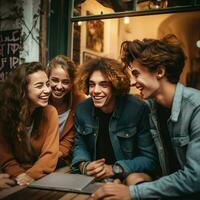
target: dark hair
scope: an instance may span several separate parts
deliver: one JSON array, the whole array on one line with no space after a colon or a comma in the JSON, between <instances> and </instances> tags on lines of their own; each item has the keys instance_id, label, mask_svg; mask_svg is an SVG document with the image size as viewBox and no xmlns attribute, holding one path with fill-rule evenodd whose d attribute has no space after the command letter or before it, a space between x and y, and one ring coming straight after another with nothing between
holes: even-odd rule
<instances>
[{"instance_id":1,"label":"dark hair","mask_svg":"<svg viewBox=\"0 0 200 200\"><path fill-rule=\"evenodd\" d=\"M143 66L147 68L150 72L155 72L160 66L164 66L165 67L166 75L167 80L172 83L177 83L183 70L183 68L185 64L185 55L175 35L168 35L163 38L164 39L157 40L159 39L143 39L142 41L138 40L128 41L124 41L121 45L121 49L120 53L121 55L121 59L125 66L131 65L129 64L135 60L136 60Z\"/></svg>"},{"instance_id":2,"label":"dark hair","mask_svg":"<svg viewBox=\"0 0 200 200\"><path fill-rule=\"evenodd\" d=\"M113 94L116 95L123 95L128 93L130 88L129 87L129 81L127 77L123 71L123 67L121 63L116 60L104 57L93 59L92 59L87 62L81 66L80 67L77 76L76 83L79 89L83 91L86 94L90 93L89 92L89 81L91 74L95 71L101 71L108 79L111 82Z\"/></svg>"},{"instance_id":3,"label":"dark hair","mask_svg":"<svg viewBox=\"0 0 200 200\"><path fill-rule=\"evenodd\" d=\"M38 62L32 62L30 63L25 63L20 65L11 73L9 75L1 85L0 83L0 114L1 124L3 127L7 136L12 136L17 133L24 133L26 130L26 126L27 120L31 118L31 117L35 118L36 113L37 113L37 117L33 125L37 127L39 122L40 116L38 116L40 108L36 109L34 113L31 116L29 108L30 107L30 103L27 96L27 88L29 81L29 75L39 71L43 71L46 72L46 68Z\"/></svg>"}]
</instances>

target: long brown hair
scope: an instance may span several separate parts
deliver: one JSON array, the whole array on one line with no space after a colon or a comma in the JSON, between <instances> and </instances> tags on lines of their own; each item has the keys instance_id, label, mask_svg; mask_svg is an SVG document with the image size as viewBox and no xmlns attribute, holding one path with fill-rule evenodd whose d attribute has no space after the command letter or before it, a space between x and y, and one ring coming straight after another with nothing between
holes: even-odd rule
<instances>
[{"instance_id":1,"label":"long brown hair","mask_svg":"<svg viewBox=\"0 0 200 200\"><path fill-rule=\"evenodd\" d=\"M34 119L34 127L38 127L41 116L41 108L36 109L31 115L29 108L30 104L27 94L28 78L29 75L38 71L42 71L46 72L45 67L38 62L33 62L29 63L25 63L17 67L15 71L12 72L2 84L0 84L0 122L6 136L11 137L17 134L26 133L27 119Z\"/></svg>"}]
</instances>

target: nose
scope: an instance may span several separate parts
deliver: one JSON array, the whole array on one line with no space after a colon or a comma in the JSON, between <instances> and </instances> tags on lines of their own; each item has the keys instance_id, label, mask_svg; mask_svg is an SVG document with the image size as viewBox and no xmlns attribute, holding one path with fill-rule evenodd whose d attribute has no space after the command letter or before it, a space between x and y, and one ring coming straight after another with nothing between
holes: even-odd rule
<instances>
[{"instance_id":1,"label":"nose","mask_svg":"<svg viewBox=\"0 0 200 200\"><path fill-rule=\"evenodd\" d=\"M46 85L45 84L43 92L46 94L50 94L51 92L51 87L48 86Z\"/></svg>"},{"instance_id":2,"label":"nose","mask_svg":"<svg viewBox=\"0 0 200 200\"><path fill-rule=\"evenodd\" d=\"M133 76L131 76L130 79L130 87L136 86L136 84L137 82L135 77Z\"/></svg>"},{"instance_id":3,"label":"nose","mask_svg":"<svg viewBox=\"0 0 200 200\"><path fill-rule=\"evenodd\" d=\"M100 93L100 89L99 85L95 85L94 89L94 93Z\"/></svg>"},{"instance_id":4,"label":"nose","mask_svg":"<svg viewBox=\"0 0 200 200\"><path fill-rule=\"evenodd\" d=\"M57 89L61 89L62 88L62 84L61 81L59 81L56 86Z\"/></svg>"}]
</instances>

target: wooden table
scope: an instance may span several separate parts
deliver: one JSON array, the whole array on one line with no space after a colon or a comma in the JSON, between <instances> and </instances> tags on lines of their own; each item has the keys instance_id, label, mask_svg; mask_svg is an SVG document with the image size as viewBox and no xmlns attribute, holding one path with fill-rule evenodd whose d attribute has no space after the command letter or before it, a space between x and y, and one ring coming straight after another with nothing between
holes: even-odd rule
<instances>
[{"instance_id":1,"label":"wooden table","mask_svg":"<svg viewBox=\"0 0 200 200\"><path fill-rule=\"evenodd\" d=\"M32 188L30 188L22 186L17 186L4 190L0 191L0 199L5 200L73 200L89 200L90 198L90 196L88 195L75 193L67 192L44 190Z\"/></svg>"},{"instance_id":2,"label":"wooden table","mask_svg":"<svg viewBox=\"0 0 200 200\"><path fill-rule=\"evenodd\" d=\"M46 190L31 188L23 186L14 186L16 187L11 187L11 188L0 191L0 199L5 200L73 200L88 200L90 199L90 195L81 194L77 193L65 192L58 191ZM59 169L58 168L57 172L68 173L70 172L70 168L68 167L64 167Z\"/></svg>"}]
</instances>

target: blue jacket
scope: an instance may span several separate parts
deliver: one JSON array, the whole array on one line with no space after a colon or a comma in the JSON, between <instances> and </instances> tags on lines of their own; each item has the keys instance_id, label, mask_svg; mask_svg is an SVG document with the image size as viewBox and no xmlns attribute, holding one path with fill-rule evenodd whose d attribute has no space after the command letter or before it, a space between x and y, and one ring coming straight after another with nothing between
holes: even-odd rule
<instances>
[{"instance_id":1,"label":"blue jacket","mask_svg":"<svg viewBox=\"0 0 200 200\"><path fill-rule=\"evenodd\" d=\"M200 199L200 130L200 91L190 88L184 87L182 84L178 83L176 89L175 95L173 101L170 118L168 120L168 128L172 143L172 144L181 167L179 170L169 175L165 176L155 181L151 182L144 183L134 186L129 187L131 195L134 200L150 198L177 197L176 199L183 199L187 200L194 199ZM152 111L150 117L151 129L156 146L159 153L160 163L162 168L165 175L168 173L167 162L164 153L162 144L159 133L156 117L155 102L153 101L148 101Z\"/></svg>"},{"instance_id":2,"label":"blue jacket","mask_svg":"<svg viewBox=\"0 0 200 200\"><path fill-rule=\"evenodd\" d=\"M149 124L148 119L149 111L148 107L145 103L134 97L130 95L125 96L117 97L116 101L116 105L110 120L109 127L109 133L112 146L117 161L124 169L126 175L132 172L143 172L150 173L155 170L157 163L157 156L154 144L149 129ZM93 102L91 98L89 98L82 102L78 105L75 117L75 129L76 135L74 148L73 153L72 168L78 169L78 164L82 161L92 161L96 160L96 144L99 127L98 126L98 119L95 115Z\"/></svg>"}]
</instances>

